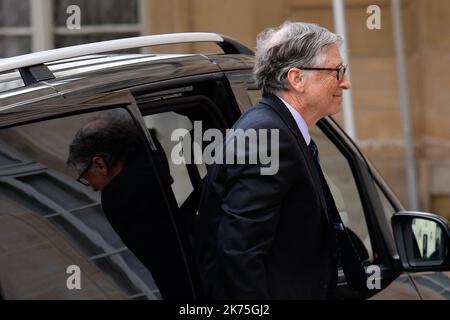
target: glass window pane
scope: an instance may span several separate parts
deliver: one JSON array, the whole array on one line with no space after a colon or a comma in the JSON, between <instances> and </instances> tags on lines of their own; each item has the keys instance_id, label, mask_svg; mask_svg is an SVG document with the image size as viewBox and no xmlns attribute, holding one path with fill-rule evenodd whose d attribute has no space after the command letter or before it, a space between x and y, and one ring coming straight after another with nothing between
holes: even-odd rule
<instances>
[{"instance_id":1,"label":"glass window pane","mask_svg":"<svg viewBox=\"0 0 450 320\"><path fill-rule=\"evenodd\" d=\"M413 231L414 257L417 262L433 261L442 262L445 258L447 254L447 249L441 227L436 222L426 219L414 218L411 225Z\"/></svg>"},{"instance_id":2,"label":"glass window pane","mask_svg":"<svg viewBox=\"0 0 450 320\"><path fill-rule=\"evenodd\" d=\"M92 207L80 210L72 211L72 214L79 219L89 227L94 230L109 244L115 249L119 249L125 247L125 246L115 231L114 231L104 215L102 210L100 204L99 204L94 207Z\"/></svg>"},{"instance_id":3,"label":"glass window pane","mask_svg":"<svg viewBox=\"0 0 450 320\"><path fill-rule=\"evenodd\" d=\"M41 202L37 199L23 191L5 183L0 183L0 194L12 200L19 205L27 208L32 211L44 216L55 213L55 211Z\"/></svg>"},{"instance_id":4,"label":"glass window pane","mask_svg":"<svg viewBox=\"0 0 450 320\"><path fill-rule=\"evenodd\" d=\"M11 57L18 55L26 54L31 52L31 42L29 36L2 36L0 33L0 58L4 58Z\"/></svg>"},{"instance_id":5,"label":"glass window pane","mask_svg":"<svg viewBox=\"0 0 450 320\"><path fill-rule=\"evenodd\" d=\"M130 282L130 278L125 270L129 271L127 267L124 271L124 264L123 259L120 258L120 256L112 256L114 257L109 257L95 260L95 264L105 273L109 275L114 281L123 291L125 293L129 296L141 293L141 292L131 280Z\"/></svg>"},{"instance_id":6,"label":"glass window pane","mask_svg":"<svg viewBox=\"0 0 450 320\"><path fill-rule=\"evenodd\" d=\"M137 130L128 112L122 108L111 111L103 111L38 122L0 130L0 244L0 276L3 270L14 270L4 296L19 299L26 297L41 299L94 299L115 298L138 299L157 299L187 291L187 274L172 221L156 176L157 172L144 145L144 141ZM131 131L123 137L131 143L112 143L111 152L117 152L116 146L133 146L123 158L107 157L103 150L105 143L91 144L115 128L125 129L119 125L125 124ZM66 288L67 275L66 270L69 265L80 266L83 286L81 290L71 291ZM86 172L89 177L88 181L95 185L101 180L105 185L98 192L75 181L85 164L83 158L92 166ZM74 167L66 164L73 139L83 126L82 136L92 131L95 133L73 145L71 150L84 150L77 153L74 161L78 161ZM17 279L27 279L31 274L34 279L27 284L19 284ZM174 289L167 282L177 282L176 293L167 291ZM32 250L33 254L24 255L25 250ZM105 137L117 137L117 132ZM105 197L107 188L112 191ZM46 279L47 283L43 284L40 279ZM97 129L105 125L104 130ZM99 157L105 161L99 163ZM165 285L165 294L161 284Z\"/></svg>"},{"instance_id":7,"label":"glass window pane","mask_svg":"<svg viewBox=\"0 0 450 320\"><path fill-rule=\"evenodd\" d=\"M252 105L256 105L261 100L262 96L262 94L260 90L248 90L248 94L250 99L252 103Z\"/></svg>"},{"instance_id":8,"label":"glass window pane","mask_svg":"<svg viewBox=\"0 0 450 320\"><path fill-rule=\"evenodd\" d=\"M377 191L380 198L386 219L390 224L391 218L396 212L396 210L394 207L386 197L381 189L378 185L379 184L375 184L376 188Z\"/></svg>"},{"instance_id":9,"label":"glass window pane","mask_svg":"<svg viewBox=\"0 0 450 320\"><path fill-rule=\"evenodd\" d=\"M131 24L138 23L138 0L97 0L93 1L85 0L59 0L54 2L54 21L57 26L64 26L69 15L66 12L68 6L73 5L79 5L81 12L81 25L114 24Z\"/></svg>"},{"instance_id":10,"label":"glass window pane","mask_svg":"<svg viewBox=\"0 0 450 320\"><path fill-rule=\"evenodd\" d=\"M84 229L83 230L84 225L80 224L75 224L60 215L58 216L48 218L48 221L56 226L63 232L65 237L69 239L89 257L90 257L105 253L105 250L98 245L91 239L87 236Z\"/></svg>"},{"instance_id":11,"label":"glass window pane","mask_svg":"<svg viewBox=\"0 0 450 320\"><path fill-rule=\"evenodd\" d=\"M25 27L30 25L30 0L0 0L0 27Z\"/></svg>"},{"instance_id":12,"label":"glass window pane","mask_svg":"<svg viewBox=\"0 0 450 320\"><path fill-rule=\"evenodd\" d=\"M49 200L53 201L65 209L71 209L82 206L93 202L90 198L81 192L76 191L62 181L59 181L47 173L40 173L36 174L32 174L21 177L17 177L18 180L38 190L42 195L46 196Z\"/></svg>"},{"instance_id":13,"label":"glass window pane","mask_svg":"<svg viewBox=\"0 0 450 320\"><path fill-rule=\"evenodd\" d=\"M133 272L143 281L139 286L144 294L150 296L150 298L158 299L162 299L162 297L149 270L129 251L127 251L120 254L120 255L124 260Z\"/></svg>"},{"instance_id":14,"label":"glass window pane","mask_svg":"<svg viewBox=\"0 0 450 320\"><path fill-rule=\"evenodd\" d=\"M359 194L352 171L348 162L344 156L318 127L311 130L311 136L318 146L321 166L343 222L358 238L366 249L369 260L373 260L371 243L363 208Z\"/></svg>"},{"instance_id":15,"label":"glass window pane","mask_svg":"<svg viewBox=\"0 0 450 320\"><path fill-rule=\"evenodd\" d=\"M0 151L0 166L5 166L19 163L20 161L11 157L7 154Z\"/></svg>"},{"instance_id":16,"label":"glass window pane","mask_svg":"<svg viewBox=\"0 0 450 320\"><path fill-rule=\"evenodd\" d=\"M171 136L174 130L183 128L189 131L193 129L193 125L188 117L172 112L167 112L165 113L145 116L144 119L148 129L152 130L154 139L156 143L160 143L169 166L170 174L173 180L171 186L178 204L180 206L181 206L193 190L193 187L185 164L175 164L171 159L171 155L173 148L180 142L176 141L171 141Z\"/></svg>"}]
</instances>

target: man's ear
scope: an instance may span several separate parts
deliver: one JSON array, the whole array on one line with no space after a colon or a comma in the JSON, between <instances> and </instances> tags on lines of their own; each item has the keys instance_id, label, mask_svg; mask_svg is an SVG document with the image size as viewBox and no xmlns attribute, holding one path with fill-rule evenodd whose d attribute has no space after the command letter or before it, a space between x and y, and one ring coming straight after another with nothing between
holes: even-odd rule
<instances>
[{"instance_id":1,"label":"man's ear","mask_svg":"<svg viewBox=\"0 0 450 320\"><path fill-rule=\"evenodd\" d=\"M305 73L301 70L297 68L290 68L287 74L287 80L290 86L295 90L300 93L303 93L305 86L305 79L306 81Z\"/></svg>"},{"instance_id":2,"label":"man's ear","mask_svg":"<svg viewBox=\"0 0 450 320\"><path fill-rule=\"evenodd\" d=\"M109 169L108 164L105 159L99 156L94 156L92 162L93 160L93 163L97 169L97 171L106 176L109 174Z\"/></svg>"}]
</instances>

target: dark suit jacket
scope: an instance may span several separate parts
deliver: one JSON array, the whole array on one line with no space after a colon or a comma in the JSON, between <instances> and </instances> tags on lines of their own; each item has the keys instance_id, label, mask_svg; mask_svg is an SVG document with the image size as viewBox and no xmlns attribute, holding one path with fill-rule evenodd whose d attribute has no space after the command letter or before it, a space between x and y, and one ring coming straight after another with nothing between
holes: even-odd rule
<instances>
[{"instance_id":1,"label":"dark suit jacket","mask_svg":"<svg viewBox=\"0 0 450 320\"><path fill-rule=\"evenodd\" d=\"M337 274L336 249L335 236L328 222L326 204L312 156L294 119L282 101L274 96L267 96L256 106L247 111L236 123L233 128L250 129L279 129L279 171L274 175L260 175L261 164L215 164L210 167L206 179L201 200L196 238L196 245L199 268L206 297L216 299L324 299L335 289Z\"/></svg>"},{"instance_id":2,"label":"dark suit jacket","mask_svg":"<svg viewBox=\"0 0 450 320\"><path fill-rule=\"evenodd\" d=\"M102 192L102 204L103 210L108 220L123 242L145 266L150 272L164 299L193 299L193 294L187 271L187 267L178 242L176 231L168 210L159 184L157 180L155 171L145 150L139 150L130 156L123 169L106 187ZM160 161L155 154L154 161Z\"/></svg>"}]
</instances>

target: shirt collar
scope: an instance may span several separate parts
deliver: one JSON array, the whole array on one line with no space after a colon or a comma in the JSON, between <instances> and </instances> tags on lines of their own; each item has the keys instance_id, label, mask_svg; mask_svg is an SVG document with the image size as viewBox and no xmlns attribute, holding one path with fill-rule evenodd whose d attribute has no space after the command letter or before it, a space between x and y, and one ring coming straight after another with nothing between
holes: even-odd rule
<instances>
[{"instance_id":1,"label":"shirt collar","mask_svg":"<svg viewBox=\"0 0 450 320\"><path fill-rule=\"evenodd\" d=\"M299 112L287 102L285 100L278 96L278 97L286 106L292 115L307 145L309 145L311 138L309 132L308 127L306 123Z\"/></svg>"}]
</instances>

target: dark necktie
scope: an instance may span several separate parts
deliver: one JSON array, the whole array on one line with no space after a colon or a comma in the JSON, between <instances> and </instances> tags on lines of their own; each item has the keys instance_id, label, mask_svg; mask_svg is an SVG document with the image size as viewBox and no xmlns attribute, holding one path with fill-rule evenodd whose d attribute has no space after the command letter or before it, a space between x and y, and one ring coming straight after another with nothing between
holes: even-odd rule
<instances>
[{"instance_id":1,"label":"dark necktie","mask_svg":"<svg viewBox=\"0 0 450 320\"><path fill-rule=\"evenodd\" d=\"M335 232L340 255L340 261L348 284L355 289L359 291L364 297L367 291L367 287L366 283L367 279L366 273L355 247L346 228L343 223L336 206L330 190L320 166L318 150L317 146L312 139L308 147L312 154L316 168L320 178L320 183L326 199L328 215L329 220Z\"/></svg>"}]
</instances>

